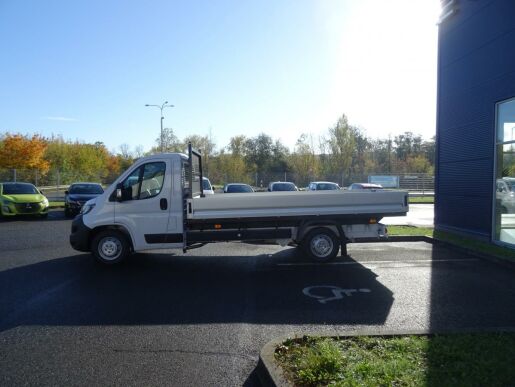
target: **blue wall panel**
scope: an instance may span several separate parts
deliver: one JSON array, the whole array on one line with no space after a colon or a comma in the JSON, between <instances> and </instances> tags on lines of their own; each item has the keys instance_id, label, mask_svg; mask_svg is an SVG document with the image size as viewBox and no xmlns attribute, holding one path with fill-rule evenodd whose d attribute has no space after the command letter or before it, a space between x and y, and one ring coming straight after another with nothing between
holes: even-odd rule
<instances>
[{"instance_id":1,"label":"blue wall panel","mask_svg":"<svg viewBox=\"0 0 515 387\"><path fill-rule=\"evenodd\" d=\"M435 223L437 227L458 230L475 235L491 236L494 166L495 103L515 96L515 0L458 0L456 4L459 10L440 25L439 36L438 80L437 160Z\"/></svg>"}]
</instances>

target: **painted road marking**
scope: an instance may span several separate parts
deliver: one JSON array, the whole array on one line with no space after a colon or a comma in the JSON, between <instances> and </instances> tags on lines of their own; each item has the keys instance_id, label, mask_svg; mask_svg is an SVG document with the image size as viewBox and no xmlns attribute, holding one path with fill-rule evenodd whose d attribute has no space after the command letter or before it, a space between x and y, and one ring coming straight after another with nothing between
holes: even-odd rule
<instances>
[{"instance_id":1,"label":"painted road marking","mask_svg":"<svg viewBox=\"0 0 515 387\"><path fill-rule=\"evenodd\" d=\"M330 285L318 285L314 286L310 286L303 289L303 294L309 297L317 299L320 303L324 304L328 302L341 299L345 296L351 297L353 293L369 293L372 291L366 288L354 289L343 289L339 287ZM330 295L313 294L313 292L318 293L317 290L322 290L322 293L327 293L327 290L330 290Z\"/></svg>"},{"instance_id":2,"label":"painted road marking","mask_svg":"<svg viewBox=\"0 0 515 387\"><path fill-rule=\"evenodd\" d=\"M463 262L480 261L476 258L470 258L468 259L441 259L437 260L433 259L421 260L411 260L407 261L399 260L383 260L365 261L339 262L317 263L304 262L290 263L277 263L276 266L316 266L339 265L365 265L370 264L393 263L406 263L410 264L417 263L428 263L451 262Z\"/></svg>"}]
</instances>

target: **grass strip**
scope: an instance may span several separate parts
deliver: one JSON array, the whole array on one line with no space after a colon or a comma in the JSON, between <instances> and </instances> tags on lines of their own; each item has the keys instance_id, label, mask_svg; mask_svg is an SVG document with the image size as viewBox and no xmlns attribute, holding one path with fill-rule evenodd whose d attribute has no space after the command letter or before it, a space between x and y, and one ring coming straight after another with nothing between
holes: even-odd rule
<instances>
[{"instance_id":1,"label":"grass strip","mask_svg":"<svg viewBox=\"0 0 515 387\"><path fill-rule=\"evenodd\" d=\"M275 360L281 366L287 379L297 386L421 386L503 386L512 385L515 378L515 333L484 333L482 334L465 334L422 336L394 336L390 337L368 336L345 338L325 338L304 336L303 338L287 340L277 347L275 353Z\"/></svg>"},{"instance_id":2,"label":"grass strip","mask_svg":"<svg viewBox=\"0 0 515 387\"><path fill-rule=\"evenodd\" d=\"M50 201L49 204L49 208L57 208L64 207L64 201Z\"/></svg>"},{"instance_id":3,"label":"grass strip","mask_svg":"<svg viewBox=\"0 0 515 387\"><path fill-rule=\"evenodd\" d=\"M387 226L388 234L392 236L428 236L432 237L434 232L432 228L423 227L407 226Z\"/></svg>"},{"instance_id":4,"label":"grass strip","mask_svg":"<svg viewBox=\"0 0 515 387\"><path fill-rule=\"evenodd\" d=\"M422 196L418 197L409 197L409 203L412 204L434 204L434 196Z\"/></svg>"}]
</instances>

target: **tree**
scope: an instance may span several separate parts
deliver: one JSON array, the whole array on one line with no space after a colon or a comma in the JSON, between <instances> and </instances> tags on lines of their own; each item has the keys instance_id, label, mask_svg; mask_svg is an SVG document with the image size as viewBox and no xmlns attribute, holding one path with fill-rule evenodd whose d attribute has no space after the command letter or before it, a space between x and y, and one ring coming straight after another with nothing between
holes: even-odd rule
<instances>
[{"instance_id":1,"label":"tree","mask_svg":"<svg viewBox=\"0 0 515 387\"><path fill-rule=\"evenodd\" d=\"M427 158L423 155L419 155L413 156L407 158L406 164L406 168L408 173L418 173L433 174L433 168L431 164Z\"/></svg>"},{"instance_id":2,"label":"tree","mask_svg":"<svg viewBox=\"0 0 515 387\"><path fill-rule=\"evenodd\" d=\"M163 128L163 134L162 139L163 143L161 148L161 136L157 137L155 141L156 145L149 150L148 154L152 154L161 153L161 151L166 152L184 152L183 145L175 134L172 128Z\"/></svg>"},{"instance_id":3,"label":"tree","mask_svg":"<svg viewBox=\"0 0 515 387\"><path fill-rule=\"evenodd\" d=\"M6 133L1 141L0 164L0 168L17 169L32 169L40 171L42 173L46 173L49 168L49 164L47 160L45 160L44 155L47 148L47 143L43 138L38 135L34 135L30 137L19 134L14 134Z\"/></svg>"},{"instance_id":4,"label":"tree","mask_svg":"<svg viewBox=\"0 0 515 387\"><path fill-rule=\"evenodd\" d=\"M335 126L329 129L329 133L328 144L330 152L330 161L331 169L334 173L338 173L342 176L342 180L341 184L344 185L344 177L349 177L351 171L352 157L356 143L355 137L352 129L348 123L347 117L343 114L338 120Z\"/></svg>"},{"instance_id":5,"label":"tree","mask_svg":"<svg viewBox=\"0 0 515 387\"><path fill-rule=\"evenodd\" d=\"M214 155L216 144L212 140L210 136L191 135L184 138L183 143L183 149L187 149L189 143L191 143L193 148L200 150L203 158L203 168L206 176L208 176L211 170L210 159Z\"/></svg>"},{"instance_id":6,"label":"tree","mask_svg":"<svg viewBox=\"0 0 515 387\"><path fill-rule=\"evenodd\" d=\"M269 161L268 168L271 172L280 173L286 172L290 170L289 163L289 150L280 140L276 140L272 147L272 156Z\"/></svg>"},{"instance_id":7,"label":"tree","mask_svg":"<svg viewBox=\"0 0 515 387\"><path fill-rule=\"evenodd\" d=\"M408 131L403 134L394 137L395 148L395 152L399 160L406 161L408 157L413 156L419 155L421 152L421 147L422 139L420 135L415 135L411 132Z\"/></svg>"},{"instance_id":8,"label":"tree","mask_svg":"<svg viewBox=\"0 0 515 387\"><path fill-rule=\"evenodd\" d=\"M229 144L227 147L229 151L230 151L232 155L243 156L245 155L246 151L246 143L248 139L243 135L238 135L240 136L235 136L230 139Z\"/></svg>"},{"instance_id":9,"label":"tree","mask_svg":"<svg viewBox=\"0 0 515 387\"><path fill-rule=\"evenodd\" d=\"M434 135L430 140L424 141L421 146L421 150L422 152L429 161L432 166L434 166L435 162L435 144L436 138Z\"/></svg>"},{"instance_id":10,"label":"tree","mask_svg":"<svg viewBox=\"0 0 515 387\"><path fill-rule=\"evenodd\" d=\"M359 128L355 127L350 127L351 131L354 137L355 145L354 151L352 157L351 170L354 175L362 176L365 174L366 166L366 157L371 145L368 139L364 133Z\"/></svg>"},{"instance_id":11,"label":"tree","mask_svg":"<svg viewBox=\"0 0 515 387\"><path fill-rule=\"evenodd\" d=\"M274 144L271 137L263 133L261 133L256 137L248 139L245 144L245 160L248 166L259 173L266 171L272 157L273 148Z\"/></svg>"},{"instance_id":12,"label":"tree","mask_svg":"<svg viewBox=\"0 0 515 387\"><path fill-rule=\"evenodd\" d=\"M298 139L295 146L293 154L290 157L290 163L296 176L296 183L299 185L306 185L318 175L320 170L320 163L319 158L316 154L316 151L313 143L313 139L312 135L302 134Z\"/></svg>"}]
</instances>

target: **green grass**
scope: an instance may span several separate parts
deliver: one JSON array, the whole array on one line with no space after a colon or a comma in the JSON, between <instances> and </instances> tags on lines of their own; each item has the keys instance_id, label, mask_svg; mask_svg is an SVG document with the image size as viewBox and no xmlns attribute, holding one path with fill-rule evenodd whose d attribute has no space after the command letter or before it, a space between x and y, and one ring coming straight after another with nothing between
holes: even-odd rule
<instances>
[{"instance_id":1,"label":"green grass","mask_svg":"<svg viewBox=\"0 0 515 387\"><path fill-rule=\"evenodd\" d=\"M515 333L490 333L488 334L474 334L418 336L375 337L331 338L305 337L299 339L287 340L276 348L275 359L284 371L288 380L299 386L318 386L322 385L351 386L501 386L513 385L515 378Z\"/></svg>"},{"instance_id":2,"label":"green grass","mask_svg":"<svg viewBox=\"0 0 515 387\"><path fill-rule=\"evenodd\" d=\"M432 196L422 196L418 197L409 197L409 203L412 204L433 204L434 202L434 197Z\"/></svg>"},{"instance_id":3,"label":"green grass","mask_svg":"<svg viewBox=\"0 0 515 387\"><path fill-rule=\"evenodd\" d=\"M420 227L408 226L387 226L389 236L428 236L432 237L434 230L431 228Z\"/></svg>"},{"instance_id":4,"label":"green grass","mask_svg":"<svg viewBox=\"0 0 515 387\"><path fill-rule=\"evenodd\" d=\"M64 201L50 201L49 204L49 208L57 208L64 207Z\"/></svg>"}]
</instances>

